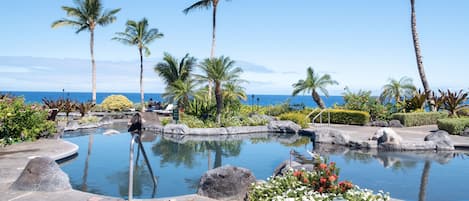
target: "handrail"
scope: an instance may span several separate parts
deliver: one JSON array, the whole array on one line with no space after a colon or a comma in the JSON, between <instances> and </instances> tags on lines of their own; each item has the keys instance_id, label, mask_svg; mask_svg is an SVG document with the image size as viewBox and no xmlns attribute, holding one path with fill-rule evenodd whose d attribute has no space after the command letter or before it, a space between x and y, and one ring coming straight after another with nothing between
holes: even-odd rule
<instances>
[{"instance_id":1,"label":"handrail","mask_svg":"<svg viewBox=\"0 0 469 201\"><path fill-rule=\"evenodd\" d=\"M154 196L155 191L156 193L157 182L150 164L146 154L143 146L140 140L140 134L138 133L132 133L132 138L130 144L130 153L129 160L130 158L129 165L129 181L128 196L128 200L131 201L133 198L133 163L134 145L135 141L137 141L140 152L141 151L143 155L153 181L154 186L153 191L153 198Z\"/></svg>"},{"instance_id":2,"label":"handrail","mask_svg":"<svg viewBox=\"0 0 469 201\"><path fill-rule=\"evenodd\" d=\"M320 124L322 124L322 113L326 111L327 110L328 116L328 126L330 126L330 112L329 110L325 109L323 109L312 119L312 123L314 124L317 118L320 117Z\"/></svg>"}]
</instances>

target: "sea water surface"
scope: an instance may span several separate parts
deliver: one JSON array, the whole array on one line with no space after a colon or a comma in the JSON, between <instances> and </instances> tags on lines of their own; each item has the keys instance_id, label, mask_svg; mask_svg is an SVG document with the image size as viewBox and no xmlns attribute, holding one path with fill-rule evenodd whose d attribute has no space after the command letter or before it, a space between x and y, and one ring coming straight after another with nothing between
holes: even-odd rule
<instances>
[{"instance_id":1,"label":"sea water surface","mask_svg":"<svg viewBox=\"0 0 469 201\"><path fill-rule=\"evenodd\" d=\"M311 96L303 95L296 96L286 95L268 95L248 94L247 100L242 102L247 105L256 105L263 106L274 105L282 103L290 99L290 104L303 104L309 107L316 107L316 103L313 101ZM8 92L8 91L4 93L9 93L16 96L23 96L26 102L31 103L42 103L43 98L51 99L66 98L82 102L86 101L91 100L91 93L87 92L40 92L18 91L14 91ZM126 96L130 100L135 103L140 103L140 93L130 93L108 92L97 92L97 103L101 103L107 96L114 95L122 95ZM331 96L327 97L322 97L327 107L331 107L335 104L343 104L344 101L342 96ZM145 93L145 101L147 101L151 98L155 101L163 101L160 93Z\"/></svg>"}]
</instances>

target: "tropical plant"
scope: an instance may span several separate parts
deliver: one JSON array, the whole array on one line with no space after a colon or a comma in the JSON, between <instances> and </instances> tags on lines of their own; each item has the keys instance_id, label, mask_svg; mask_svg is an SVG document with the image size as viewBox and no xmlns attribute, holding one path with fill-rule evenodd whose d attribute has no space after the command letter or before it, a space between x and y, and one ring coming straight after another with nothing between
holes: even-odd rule
<instances>
[{"instance_id":1,"label":"tropical plant","mask_svg":"<svg viewBox=\"0 0 469 201\"><path fill-rule=\"evenodd\" d=\"M426 98L425 92L421 92L420 88L418 91L414 91L413 94L413 96L409 99L405 100L405 104L404 108L405 112L423 111L425 106Z\"/></svg>"},{"instance_id":2,"label":"tropical plant","mask_svg":"<svg viewBox=\"0 0 469 201\"><path fill-rule=\"evenodd\" d=\"M15 97L7 95L0 95L0 145L6 145L22 141L28 141L33 140L50 135L56 131L55 124L53 121L47 121L47 112L40 107L33 105L25 104L24 99L20 97Z\"/></svg>"},{"instance_id":3,"label":"tropical plant","mask_svg":"<svg viewBox=\"0 0 469 201\"><path fill-rule=\"evenodd\" d=\"M133 103L126 97L122 95L111 95L107 97L106 97L101 104L102 108L106 110L115 111L121 111L133 107Z\"/></svg>"},{"instance_id":4,"label":"tropical plant","mask_svg":"<svg viewBox=\"0 0 469 201\"><path fill-rule=\"evenodd\" d=\"M318 92L319 89L327 98L329 96L328 92L326 88L329 85L336 85L339 83L336 81L331 79L331 77L329 74L325 74L321 76L319 74L315 73L313 69L309 66L307 69L307 76L305 80L300 80L292 85L294 89L292 95L295 96L301 92L311 93L311 95L313 99L320 108L322 109L326 108L326 107Z\"/></svg>"},{"instance_id":5,"label":"tropical plant","mask_svg":"<svg viewBox=\"0 0 469 201\"><path fill-rule=\"evenodd\" d=\"M88 101L86 102L77 103L76 105L76 109L80 112L81 116L82 117L83 117L94 108L96 104L91 101Z\"/></svg>"},{"instance_id":6,"label":"tropical plant","mask_svg":"<svg viewBox=\"0 0 469 201\"><path fill-rule=\"evenodd\" d=\"M417 65L418 70L421 81L426 95L427 101L430 107L431 111L437 111L435 107L435 103L433 98L433 94L429 85L428 81L426 77L425 71L422 58L421 49L417 30L417 26L415 8L415 0L410 0L411 6L411 26L413 42Z\"/></svg>"},{"instance_id":7,"label":"tropical plant","mask_svg":"<svg viewBox=\"0 0 469 201\"><path fill-rule=\"evenodd\" d=\"M224 83L240 81L239 76L243 72L241 68L234 66L235 62L228 57L222 56L218 58L205 59L199 66L204 74L196 76L201 80L207 80L212 81L215 85L215 96L217 108L217 118L216 116L217 123L221 123L221 115L223 111L223 92L222 87Z\"/></svg>"},{"instance_id":8,"label":"tropical plant","mask_svg":"<svg viewBox=\"0 0 469 201\"><path fill-rule=\"evenodd\" d=\"M234 116L238 114L239 114L241 106L242 105L240 100L247 100L247 96L245 92L243 87L238 84L240 83L234 82L228 82L223 85L223 95L224 105L228 112L230 116Z\"/></svg>"},{"instance_id":9,"label":"tropical plant","mask_svg":"<svg viewBox=\"0 0 469 201\"><path fill-rule=\"evenodd\" d=\"M346 200L363 201L367 200L382 201L390 199L389 194L381 192L375 194L371 191L366 189L361 189L354 185L348 181L344 181L338 182L339 174L339 168L337 168L334 162L329 163L321 162L316 164L313 171L297 170L291 170L291 169L282 175L269 178L267 182L261 183L254 183L250 189L248 196L249 200L272 200L276 201L285 200L315 200L319 201L340 200Z\"/></svg>"},{"instance_id":10,"label":"tropical plant","mask_svg":"<svg viewBox=\"0 0 469 201\"><path fill-rule=\"evenodd\" d=\"M408 77L404 76L398 81L392 78L388 79L389 83L384 85L382 93L380 95L380 101L383 103L394 101L396 103L400 103L403 97L411 97L414 91L415 91L415 87L412 82L412 79Z\"/></svg>"},{"instance_id":11,"label":"tropical plant","mask_svg":"<svg viewBox=\"0 0 469 201\"><path fill-rule=\"evenodd\" d=\"M179 80L177 80L170 85L166 86L165 93L162 94L163 98L164 98L170 102L174 102L182 109L188 107L189 103L189 98L193 96L195 92L194 93L195 84L192 79L189 79L185 81Z\"/></svg>"},{"instance_id":12,"label":"tropical plant","mask_svg":"<svg viewBox=\"0 0 469 201\"><path fill-rule=\"evenodd\" d=\"M66 113L66 117L68 118L70 113L75 111L77 107L77 105L75 101L73 101L69 98L68 98L66 99L65 99L63 103L62 108L60 108L60 111L62 111Z\"/></svg>"},{"instance_id":13,"label":"tropical plant","mask_svg":"<svg viewBox=\"0 0 469 201\"><path fill-rule=\"evenodd\" d=\"M443 102L443 108L449 112L449 116L452 117L458 117L457 112L463 109L463 108L467 108L469 105L467 104L466 103L469 93L462 90L458 92L451 92L448 88L447 92L440 90L439 91L441 95L441 97L444 97Z\"/></svg>"},{"instance_id":14,"label":"tropical plant","mask_svg":"<svg viewBox=\"0 0 469 201\"><path fill-rule=\"evenodd\" d=\"M169 102L178 102L179 107L184 108L188 107L188 102L190 96L194 95L195 84L191 77L192 72L194 67L196 63L196 59L186 54L180 61L176 58L172 56L168 53L164 53L163 62L159 62L154 69L157 74L162 78L167 85L165 91L163 95Z\"/></svg>"},{"instance_id":15,"label":"tropical plant","mask_svg":"<svg viewBox=\"0 0 469 201\"><path fill-rule=\"evenodd\" d=\"M196 64L196 58L192 57L187 54L179 61L179 60L168 53L164 53L163 62L157 63L154 69L157 74L162 78L167 85L170 85L178 80L186 81L191 76L193 69Z\"/></svg>"},{"instance_id":16,"label":"tropical plant","mask_svg":"<svg viewBox=\"0 0 469 201\"><path fill-rule=\"evenodd\" d=\"M347 87L345 88L344 99L345 103L342 109L351 110L355 110L368 112L372 121L379 120L387 120L390 115L390 111L388 107L380 103L375 97L371 97L371 91L366 91L360 90L356 93L352 92Z\"/></svg>"},{"instance_id":17,"label":"tropical plant","mask_svg":"<svg viewBox=\"0 0 469 201\"><path fill-rule=\"evenodd\" d=\"M100 0L75 0L75 7L62 6L62 8L71 19L64 18L56 21L52 23L52 28L64 26L71 26L77 29L76 32L77 34L82 31L86 30L90 32L90 49L92 69L92 102L96 104L96 66L94 56L94 31L97 26L104 26L114 22L116 19L115 14L119 12L121 8L117 9L103 11L103 7Z\"/></svg>"},{"instance_id":18,"label":"tropical plant","mask_svg":"<svg viewBox=\"0 0 469 201\"><path fill-rule=\"evenodd\" d=\"M143 84L143 52L148 57L151 53L148 47L149 44L159 38L163 38L163 34L159 32L157 28L149 28L148 21L145 17L142 20L137 22L132 20L128 20L126 24L126 28L124 32L117 32L116 34L117 36L111 39L121 42L126 45L137 46L140 57L140 94L142 111L145 111L144 93Z\"/></svg>"}]
</instances>

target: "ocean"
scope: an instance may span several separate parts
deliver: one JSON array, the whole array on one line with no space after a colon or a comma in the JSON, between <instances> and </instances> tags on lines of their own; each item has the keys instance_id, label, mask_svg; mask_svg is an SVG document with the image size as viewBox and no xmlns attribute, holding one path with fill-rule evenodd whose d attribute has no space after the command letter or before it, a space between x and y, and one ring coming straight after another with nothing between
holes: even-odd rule
<instances>
[{"instance_id":1,"label":"ocean","mask_svg":"<svg viewBox=\"0 0 469 201\"><path fill-rule=\"evenodd\" d=\"M291 104L303 104L308 107L317 107L316 103L313 101L311 96L305 96L301 95L297 96L285 95L263 95L249 94L247 100L242 102L243 104L250 105L258 105L263 106L274 105L282 103L289 99ZM82 102L86 101L91 100L91 92L43 92L21 91L7 91L1 93L8 93L16 96L20 96L24 97L27 103L42 103L43 98L54 99L63 98L61 97L69 98L76 101ZM140 102L140 93L130 93L108 92L97 92L97 103L101 103L107 96L113 95L117 95L117 94L126 96L130 100L135 103ZM322 96L323 100L328 108L336 104L344 104L343 96L332 96L326 97ZM145 93L145 101L147 101L151 98L155 101L163 101L160 93Z\"/></svg>"}]
</instances>

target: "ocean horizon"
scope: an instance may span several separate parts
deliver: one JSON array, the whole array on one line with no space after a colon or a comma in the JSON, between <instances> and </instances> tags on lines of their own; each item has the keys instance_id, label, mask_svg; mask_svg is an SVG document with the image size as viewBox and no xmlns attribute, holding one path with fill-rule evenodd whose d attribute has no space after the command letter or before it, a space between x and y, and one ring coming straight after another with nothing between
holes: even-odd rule
<instances>
[{"instance_id":1,"label":"ocean horizon","mask_svg":"<svg viewBox=\"0 0 469 201\"><path fill-rule=\"evenodd\" d=\"M72 92L34 91L4 91L1 93L7 93L16 96L23 96L26 103L42 103L43 98L51 99L66 98L76 101L83 102L91 100L92 92ZM290 104L303 104L308 107L317 107L317 104L313 100L311 96L303 95L292 96L290 95L278 95L256 94L248 94L248 99L245 101L240 101L246 105L255 105L264 106L280 104L290 99ZM97 92L96 102L99 104L108 96L113 95L124 95L131 101L135 103L140 103L140 93L130 92ZM321 96L327 107L331 107L335 104L339 105L344 103L343 96L328 96L330 97ZM160 93L144 93L145 101L147 101L151 98L155 101L165 102Z\"/></svg>"}]
</instances>

